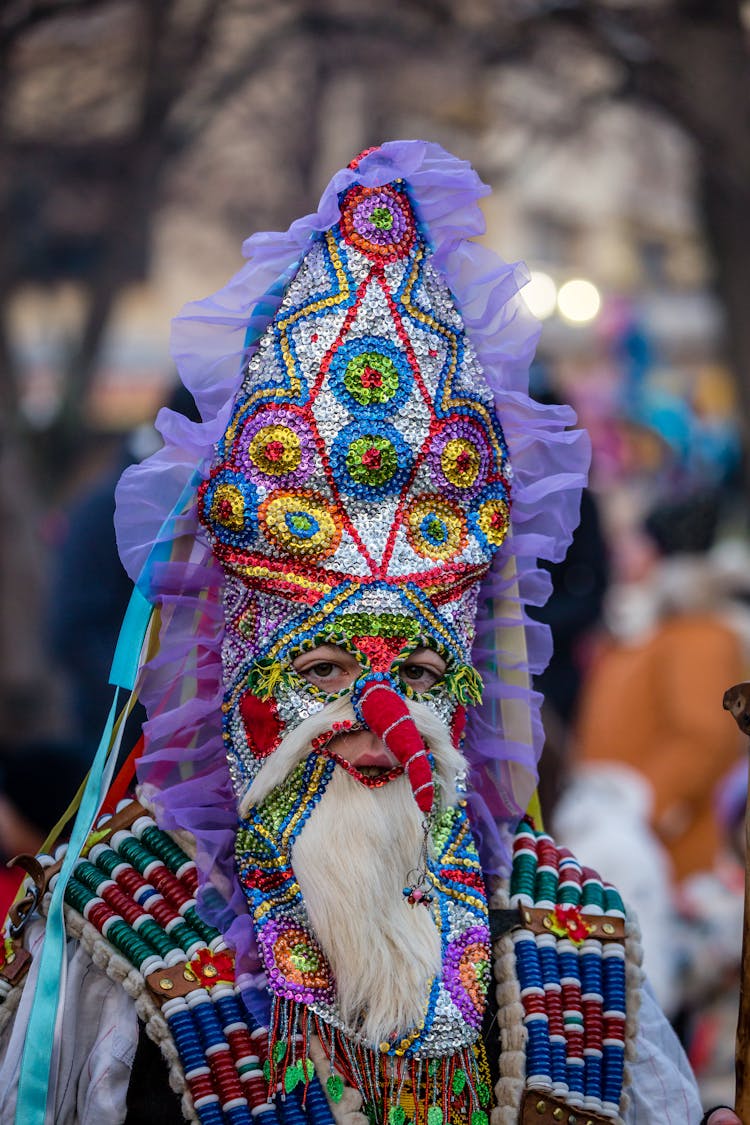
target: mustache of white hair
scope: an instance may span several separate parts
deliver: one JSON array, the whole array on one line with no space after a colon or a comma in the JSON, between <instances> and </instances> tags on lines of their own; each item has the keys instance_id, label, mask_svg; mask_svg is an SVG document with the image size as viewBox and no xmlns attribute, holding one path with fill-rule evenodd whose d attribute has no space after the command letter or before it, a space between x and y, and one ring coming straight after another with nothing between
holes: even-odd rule
<instances>
[{"instance_id":1,"label":"mustache of white hair","mask_svg":"<svg viewBox=\"0 0 750 1125\"><path fill-rule=\"evenodd\" d=\"M347 694L338 698L305 720L283 737L279 747L264 761L255 777L245 791L239 803L239 816L246 817L252 808L257 807L287 778L293 769L308 757L313 740L331 731L334 723L357 722L351 703L351 695ZM443 808L455 805L458 798L457 783L466 774L468 767L464 755L453 745L448 727L427 705L417 700L407 700L407 706L417 729L434 758L434 778Z\"/></svg>"}]
</instances>

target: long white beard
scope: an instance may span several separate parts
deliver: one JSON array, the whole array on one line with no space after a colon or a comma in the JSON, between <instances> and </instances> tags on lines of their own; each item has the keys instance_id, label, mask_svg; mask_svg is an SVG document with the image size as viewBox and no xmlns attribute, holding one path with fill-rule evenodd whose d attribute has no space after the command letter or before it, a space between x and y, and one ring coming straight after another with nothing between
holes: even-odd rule
<instances>
[{"instance_id":1,"label":"long white beard","mask_svg":"<svg viewBox=\"0 0 750 1125\"><path fill-rule=\"evenodd\" d=\"M431 981L441 967L441 937L427 907L408 907L402 892L408 873L417 867L422 843L421 816L407 778L402 776L380 788L369 789L337 766L321 800L309 819L293 848L292 865L300 886L312 928L332 968L336 980L339 1012L349 1027L356 1026L372 1046L413 1029L425 1016Z\"/></svg>"},{"instance_id":2,"label":"long white beard","mask_svg":"<svg viewBox=\"0 0 750 1125\"><path fill-rule=\"evenodd\" d=\"M440 970L440 936L426 906L409 907L402 893L409 873L418 867L423 839L422 818L407 777L402 775L382 787L369 789L337 765L319 805L314 809L294 846L292 861L312 927L336 978L340 1014L350 1027L355 1025L373 1047L388 1038L411 1031L424 1018L431 978ZM310 753L312 740L331 729L334 722L355 720L349 695L344 695L285 734L277 750L266 759L239 803L242 816L265 800ZM435 761L436 800L442 808L456 803L456 785L467 766L463 755L453 746L447 726L423 703L411 699L408 708Z\"/></svg>"}]
</instances>

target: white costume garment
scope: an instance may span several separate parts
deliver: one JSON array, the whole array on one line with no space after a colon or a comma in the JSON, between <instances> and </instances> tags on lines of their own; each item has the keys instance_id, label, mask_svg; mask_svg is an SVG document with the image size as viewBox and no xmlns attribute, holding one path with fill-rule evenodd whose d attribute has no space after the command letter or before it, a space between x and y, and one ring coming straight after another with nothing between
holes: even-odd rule
<instances>
[{"instance_id":1,"label":"white costume garment","mask_svg":"<svg viewBox=\"0 0 750 1125\"><path fill-rule=\"evenodd\" d=\"M138 1023L133 1003L120 984L112 981L93 964L88 954L76 941L69 942L68 975L62 1025L62 1053L54 1125L118 1125L125 1120L126 1095L138 1038ZM703 1115L695 1082L682 1048L647 986L642 992L636 1060L631 1064L632 1084L628 1091L631 1099L623 1117L627 1125L698 1125ZM17 1082L38 961L33 962L14 1022L8 1021L0 1033L0 1124L9 1125L14 1121ZM37 953L44 931L39 921L29 930L29 949Z\"/></svg>"}]
</instances>

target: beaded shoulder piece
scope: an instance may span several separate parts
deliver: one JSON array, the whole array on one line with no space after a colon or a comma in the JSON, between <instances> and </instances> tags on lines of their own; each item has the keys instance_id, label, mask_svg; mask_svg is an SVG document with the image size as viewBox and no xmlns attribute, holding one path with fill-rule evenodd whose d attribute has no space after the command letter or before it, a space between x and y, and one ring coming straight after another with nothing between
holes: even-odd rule
<instances>
[{"instance_id":1,"label":"beaded shoulder piece","mask_svg":"<svg viewBox=\"0 0 750 1125\"><path fill-rule=\"evenodd\" d=\"M246 1125L263 1114L267 1125L334 1125L359 1107L359 1097L352 1103L360 1052L353 1043L344 1067L323 1036L322 1047L303 1021L288 1030L287 1041L280 1041L252 1015L234 978L234 961L219 932L202 921L195 909L196 871L192 859L133 801L115 815L112 831L79 860L66 892L66 927L112 979L120 981L133 998L139 1015L170 1066L172 1087L181 1093L185 1120L206 1125ZM641 976L637 928L628 920L617 891L548 837L523 822L515 836L513 869L509 889L496 891L491 904L513 920L494 946L501 1048L492 1119L497 1125L568 1122L572 1125L621 1125L626 1106L627 1064L634 1047ZM481 1051L474 1064L452 1065L441 1077L442 1096L422 1108L410 1092L424 1082L401 1081L393 1101L381 1093L374 1101L375 1118L392 1125L486 1122L491 1102L486 1062ZM0 978L0 1017L13 1014L28 956L17 942L8 947ZM44 888L51 890L60 861L42 857L48 868ZM367 1078L379 1086L380 1070L371 1070Z\"/></svg>"},{"instance_id":2,"label":"beaded shoulder piece","mask_svg":"<svg viewBox=\"0 0 750 1125\"><path fill-rule=\"evenodd\" d=\"M114 816L112 833L97 831L99 839L77 863L65 892L65 918L68 935L77 938L99 966L131 995L148 1035L158 1044L170 1069L170 1084L181 1096L184 1119L202 1125L250 1125L262 1115L265 1125L335 1125L330 1106L341 1100L344 1082L331 1071L326 1095L304 1043L297 1042L295 1069L287 1071L283 1092L270 1082L269 1029L260 1025L243 1001L243 993L235 981L234 960L219 932L199 918L194 897L197 886L195 862L133 801ZM40 856L47 877L36 888L42 892L41 910L62 862L59 853L56 861ZM10 988L0 989L1 1008L12 1007Z\"/></svg>"},{"instance_id":3,"label":"beaded shoulder piece","mask_svg":"<svg viewBox=\"0 0 750 1125\"><path fill-rule=\"evenodd\" d=\"M634 1049L639 991L642 979L637 928L627 917L620 894L593 870L582 866L566 848L558 848L551 837L523 821L516 832L509 896L504 899L517 916L517 923L496 948L500 1006L515 1007L517 1020L523 1019L525 1059L520 1119L542 1123L566 1120L573 1125L596 1125L601 1122L621 1123L626 1101L626 1062ZM510 1088L518 1077L505 1070L501 1055L499 1101L510 1110L500 1121L517 1122L518 1088L512 1098Z\"/></svg>"}]
</instances>

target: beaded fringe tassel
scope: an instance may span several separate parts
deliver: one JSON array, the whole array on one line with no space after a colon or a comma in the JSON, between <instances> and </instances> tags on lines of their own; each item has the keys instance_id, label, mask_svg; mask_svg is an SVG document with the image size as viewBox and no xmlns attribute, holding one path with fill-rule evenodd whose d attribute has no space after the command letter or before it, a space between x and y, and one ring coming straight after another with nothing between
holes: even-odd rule
<instances>
[{"instance_id":1,"label":"beaded fringe tassel","mask_svg":"<svg viewBox=\"0 0 750 1125\"><path fill-rule=\"evenodd\" d=\"M314 1074L314 1067L308 1056L308 1046L311 1035L317 1035L329 1061L328 1096L335 1104L341 1097L345 1083L359 1091L370 1120L385 1125L401 1125L407 1119L415 1125L445 1125L454 1120L471 1121L473 1125L487 1125L490 1090L479 1070L473 1048L467 1047L447 1057L418 1058L377 1051L357 1042L318 1017L307 1006L290 999L275 997L272 1006L269 1045L269 1085L287 1092L299 1091L303 1105L309 1095L308 1085Z\"/></svg>"}]
</instances>

